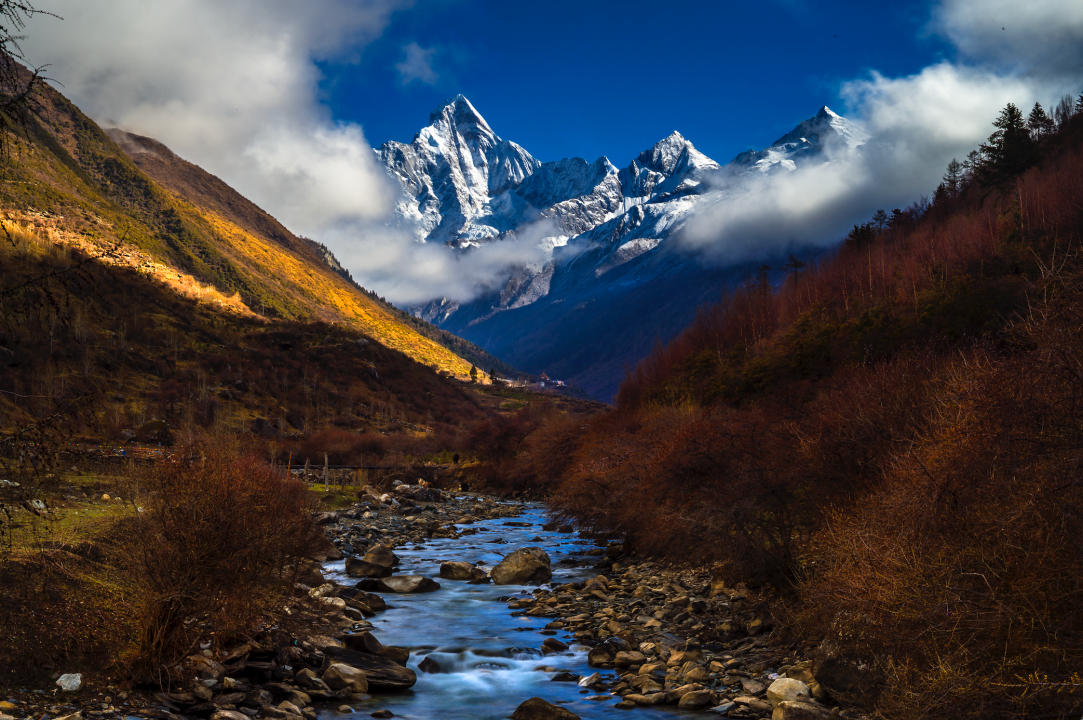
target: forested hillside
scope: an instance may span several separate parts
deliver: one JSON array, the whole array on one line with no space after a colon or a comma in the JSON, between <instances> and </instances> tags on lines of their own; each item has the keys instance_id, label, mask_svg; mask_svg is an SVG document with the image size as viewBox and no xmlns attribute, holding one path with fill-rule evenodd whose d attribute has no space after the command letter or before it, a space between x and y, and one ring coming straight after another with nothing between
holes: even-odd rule
<instances>
[{"instance_id":1,"label":"forested hillside","mask_svg":"<svg viewBox=\"0 0 1083 720\"><path fill-rule=\"evenodd\" d=\"M731 580L757 578L788 597L786 621L805 639L826 639L820 650L845 657L863 691L854 698L890 717L1012 717L1069 708L1083 646L1080 618L1083 493L1079 480L1083 339L1078 320L1083 304L1083 116L1068 97L1055 124L1040 106L1027 118L1012 105L997 118L991 139L962 163L953 162L933 199L877 216L854 229L834 254L808 267L793 262L785 281L772 287L764 274L708 308L679 337L641 362L622 384L616 408L584 423L524 417L491 421L526 430L515 446L489 441L491 481L549 491L560 514L592 529L624 532L635 549L681 562L719 560ZM563 459L546 463L557 447Z\"/></svg>"}]
</instances>

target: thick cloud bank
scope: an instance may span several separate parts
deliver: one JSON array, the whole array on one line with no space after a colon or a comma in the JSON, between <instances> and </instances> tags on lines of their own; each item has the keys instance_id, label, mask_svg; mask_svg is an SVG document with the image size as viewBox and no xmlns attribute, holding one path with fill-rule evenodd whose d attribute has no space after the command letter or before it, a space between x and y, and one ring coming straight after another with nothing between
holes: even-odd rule
<instances>
[{"instance_id":1,"label":"thick cloud bank","mask_svg":"<svg viewBox=\"0 0 1083 720\"><path fill-rule=\"evenodd\" d=\"M1037 101L1049 108L1064 92L1078 93L1083 75L1083 4L1076 0L1051 0L1022 4L999 0L947 0L936 8L929 28L950 38L961 54L955 62L942 61L908 77L890 78L875 74L843 84L841 94L851 109L849 116L862 123L873 139L857 150L842 146L826 149L827 162L734 185L731 178L718 183L732 189L726 196L705 202L685 228L680 241L717 262L746 260L795 247L836 243L851 224L869 216L877 208L903 207L936 187L950 158L962 159L992 132L991 122L1009 101L1027 111Z\"/></svg>"}]
</instances>

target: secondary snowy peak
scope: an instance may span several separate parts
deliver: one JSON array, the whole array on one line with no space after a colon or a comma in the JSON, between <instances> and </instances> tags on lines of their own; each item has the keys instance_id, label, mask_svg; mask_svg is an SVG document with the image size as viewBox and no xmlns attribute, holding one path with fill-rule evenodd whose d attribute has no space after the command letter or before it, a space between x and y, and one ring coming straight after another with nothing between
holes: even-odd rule
<instances>
[{"instance_id":1,"label":"secondary snowy peak","mask_svg":"<svg viewBox=\"0 0 1083 720\"><path fill-rule=\"evenodd\" d=\"M769 173L794 170L798 160L820 155L824 150L837 144L852 148L862 145L869 139L868 133L859 125L833 112L824 105L813 117L801 122L791 131L777 140L769 147L761 151L750 150L740 154L733 161L734 165L748 167L750 172Z\"/></svg>"},{"instance_id":2,"label":"secondary snowy peak","mask_svg":"<svg viewBox=\"0 0 1083 720\"><path fill-rule=\"evenodd\" d=\"M804 140L814 143L821 144L837 139L841 139L851 147L862 144L867 141L868 135L864 130L854 123L833 112L827 106L823 106L816 115L802 122L789 133L775 141L771 146L779 146Z\"/></svg>"},{"instance_id":3,"label":"secondary snowy peak","mask_svg":"<svg viewBox=\"0 0 1083 720\"><path fill-rule=\"evenodd\" d=\"M644 197L681 190L689 190L699 184L705 174L718 170L720 165L700 152L678 132L673 132L637 157L633 162L620 173L620 179L626 197Z\"/></svg>"},{"instance_id":4,"label":"secondary snowy peak","mask_svg":"<svg viewBox=\"0 0 1083 720\"><path fill-rule=\"evenodd\" d=\"M589 164L584 158L564 158L559 161L543 163L538 170L516 187L515 193L529 202L536 208L545 208L567 200L591 194L608 176L617 174L617 169L605 156Z\"/></svg>"}]
</instances>

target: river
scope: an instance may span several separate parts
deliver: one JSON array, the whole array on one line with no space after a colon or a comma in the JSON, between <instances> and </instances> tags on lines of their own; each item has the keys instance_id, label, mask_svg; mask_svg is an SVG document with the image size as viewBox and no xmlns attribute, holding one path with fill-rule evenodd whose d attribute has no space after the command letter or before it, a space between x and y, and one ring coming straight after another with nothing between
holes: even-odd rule
<instances>
[{"instance_id":1,"label":"river","mask_svg":"<svg viewBox=\"0 0 1083 720\"><path fill-rule=\"evenodd\" d=\"M439 578L440 563L454 559L493 566L506 554L520 547L541 546L552 558L553 585L585 579L597 574L596 570L559 564L568 557L583 560L582 552L595 546L575 536L542 530L544 507L533 505L519 517L479 521L464 527L485 528L476 535L428 540L423 547L401 546L394 551L402 559L396 575L420 574L438 580L442 589L428 594L383 595L390 607L371 619L373 633L383 644L409 647L411 651L409 666L419 677L413 689L401 693L374 695L371 700L353 704L354 713L342 713L327 707L322 715L337 718L367 718L376 709L386 708L399 717L421 720L483 720L508 718L519 704L534 695L561 705L585 719L617 717L630 711L614 709L617 699L586 700L597 692L584 693L575 682L551 682L558 669L586 676L596 671L587 665L586 649L562 631L542 633L550 618L513 617L500 596L528 597L536 587L479 585ZM633 710L638 719L691 715L672 706L660 706ZM543 657L539 649L548 635L571 646L568 652ZM327 574L336 582L353 585L356 581L344 575L344 560L326 564ZM417 664L427 656L440 663L441 673L420 672ZM531 527L508 527L507 522L531 522ZM555 668L552 672L537 671L539 665Z\"/></svg>"}]
</instances>

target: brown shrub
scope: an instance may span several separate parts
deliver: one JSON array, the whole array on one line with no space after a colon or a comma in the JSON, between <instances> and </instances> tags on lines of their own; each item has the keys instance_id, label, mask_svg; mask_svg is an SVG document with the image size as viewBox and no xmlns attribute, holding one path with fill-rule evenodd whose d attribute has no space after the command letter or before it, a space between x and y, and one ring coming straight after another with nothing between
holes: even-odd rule
<instances>
[{"instance_id":1,"label":"brown shrub","mask_svg":"<svg viewBox=\"0 0 1083 720\"><path fill-rule=\"evenodd\" d=\"M281 606L282 597L290 591L304 561L317 547L321 536L312 519L310 500L304 484L286 478L229 444L191 446L176 453L174 460L157 463L136 478L147 496L144 510L127 519L121 528L132 573L139 588L139 656L136 669L156 676L160 669L190 652L199 634L212 627L223 643L250 629L261 616Z\"/></svg>"},{"instance_id":2,"label":"brown shrub","mask_svg":"<svg viewBox=\"0 0 1083 720\"><path fill-rule=\"evenodd\" d=\"M1078 669L1083 661L1083 568L1078 561L1083 554L1083 381L1077 369L1083 364L1083 334L1077 321L1083 311L1083 281L1079 276L1054 283L1045 302L1010 335L1017 352L1009 354L981 347L947 367L927 408L929 427L908 452L898 452L877 491L833 519L815 556L817 571L804 581L802 625L810 635L828 638L850 656L864 658L879 667L887 681L877 707L886 718L974 718L1057 717L1081 705Z\"/></svg>"},{"instance_id":3,"label":"brown shrub","mask_svg":"<svg viewBox=\"0 0 1083 720\"><path fill-rule=\"evenodd\" d=\"M343 429L329 428L314 433L302 442L294 459L296 463L303 464L306 458L314 465L322 465L325 453L331 465L347 465L360 464L366 457L369 461L381 459L388 453L388 443L386 439L374 433L359 433Z\"/></svg>"}]
</instances>

